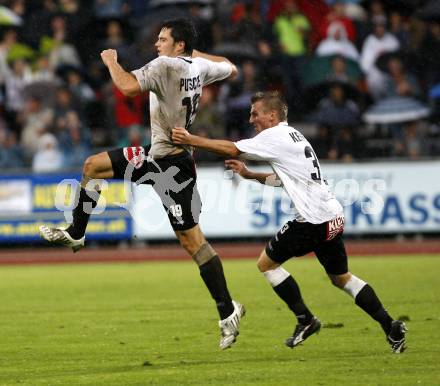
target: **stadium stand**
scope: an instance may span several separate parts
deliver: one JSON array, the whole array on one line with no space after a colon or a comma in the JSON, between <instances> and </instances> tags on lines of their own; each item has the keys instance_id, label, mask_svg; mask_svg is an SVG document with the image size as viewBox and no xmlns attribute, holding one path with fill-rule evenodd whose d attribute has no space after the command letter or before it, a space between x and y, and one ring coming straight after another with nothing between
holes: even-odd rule
<instances>
[{"instance_id":1,"label":"stadium stand","mask_svg":"<svg viewBox=\"0 0 440 386\"><path fill-rule=\"evenodd\" d=\"M214 53L227 55L241 66L240 78L211 88L198 114L205 118L193 128L200 135L236 138L246 137L250 131L247 108L250 96L256 89L278 89L287 97L293 123L306 123L309 135L321 158L350 162L366 159L420 159L436 157L439 140L438 107L440 75L440 20L438 15L424 12L430 1L393 2L389 1L276 0L234 1L177 1L95 0L92 8L89 1L71 0L3 0L0 4L10 9L16 17L0 18L0 168L32 167L41 137L52 134L64 158L62 168L78 168L87 156L98 149L133 142L133 135L147 141L148 121L146 98L126 99L117 93L104 70L99 54L103 48L116 48L126 68L135 69L155 57L154 46L159 20L168 17L184 15L194 20L200 33L199 46ZM393 96L414 98L431 109L429 114L416 114L408 121L387 121L386 111L375 123L366 123L365 114L373 105ZM214 160L208 154L199 153L198 162L208 162Z\"/></svg>"}]
</instances>

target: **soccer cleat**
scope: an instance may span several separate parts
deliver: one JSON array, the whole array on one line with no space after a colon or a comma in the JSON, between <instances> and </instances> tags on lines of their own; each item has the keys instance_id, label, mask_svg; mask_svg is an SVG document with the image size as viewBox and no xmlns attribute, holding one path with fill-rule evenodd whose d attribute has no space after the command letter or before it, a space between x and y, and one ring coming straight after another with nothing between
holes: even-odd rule
<instances>
[{"instance_id":1,"label":"soccer cleat","mask_svg":"<svg viewBox=\"0 0 440 386\"><path fill-rule=\"evenodd\" d=\"M392 321L392 324L390 333L387 337L387 342L391 345L391 349L393 353L402 353L406 349L406 345L405 334L408 330L404 322L398 320Z\"/></svg>"},{"instance_id":2,"label":"soccer cleat","mask_svg":"<svg viewBox=\"0 0 440 386\"><path fill-rule=\"evenodd\" d=\"M224 350L232 346L232 345L236 340L236 338L239 334L239 326L241 318L245 315L245 310L244 306L237 302L233 300L232 301L234 308L233 313L225 319L219 321L219 326L221 330L220 349Z\"/></svg>"},{"instance_id":3,"label":"soccer cleat","mask_svg":"<svg viewBox=\"0 0 440 386\"><path fill-rule=\"evenodd\" d=\"M40 236L50 243L53 244L63 245L72 248L73 252L77 252L79 250L84 247L85 236L78 240L73 239L69 234L64 228L51 228L44 225L39 227Z\"/></svg>"},{"instance_id":4,"label":"soccer cleat","mask_svg":"<svg viewBox=\"0 0 440 386\"><path fill-rule=\"evenodd\" d=\"M297 324L294 331L292 336L286 339L285 343L287 347L294 348L314 333L318 333L321 327L321 323L317 317L313 317L311 323L307 325Z\"/></svg>"}]
</instances>

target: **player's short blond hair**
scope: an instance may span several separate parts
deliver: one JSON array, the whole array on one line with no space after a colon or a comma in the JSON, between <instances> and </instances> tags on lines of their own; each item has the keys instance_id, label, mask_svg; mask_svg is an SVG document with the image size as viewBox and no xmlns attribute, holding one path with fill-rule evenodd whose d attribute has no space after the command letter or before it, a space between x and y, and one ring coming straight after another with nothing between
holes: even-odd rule
<instances>
[{"instance_id":1,"label":"player's short blond hair","mask_svg":"<svg viewBox=\"0 0 440 386\"><path fill-rule=\"evenodd\" d=\"M287 121L288 111L288 107L282 96L276 91L267 91L263 92L258 92L254 94L251 98L251 103L253 104L261 100L266 111L269 110L277 112L280 121Z\"/></svg>"}]
</instances>

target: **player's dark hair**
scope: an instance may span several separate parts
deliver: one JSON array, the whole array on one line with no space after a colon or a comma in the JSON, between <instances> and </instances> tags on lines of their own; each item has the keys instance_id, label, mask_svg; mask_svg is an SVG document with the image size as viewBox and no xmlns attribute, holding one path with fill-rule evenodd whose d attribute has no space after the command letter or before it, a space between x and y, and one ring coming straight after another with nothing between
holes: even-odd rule
<instances>
[{"instance_id":1,"label":"player's dark hair","mask_svg":"<svg viewBox=\"0 0 440 386\"><path fill-rule=\"evenodd\" d=\"M264 106L266 110L273 110L277 112L280 121L287 121L288 111L288 107L282 96L276 91L267 91L263 92L258 92L254 94L251 98L252 105L258 101L262 101Z\"/></svg>"},{"instance_id":2,"label":"player's dark hair","mask_svg":"<svg viewBox=\"0 0 440 386\"><path fill-rule=\"evenodd\" d=\"M175 43L183 41L185 45L184 53L190 55L191 55L197 38L197 33L193 23L186 19L180 18L176 19L171 19L166 21L162 24L161 29L167 28L171 30L171 35Z\"/></svg>"}]
</instances>

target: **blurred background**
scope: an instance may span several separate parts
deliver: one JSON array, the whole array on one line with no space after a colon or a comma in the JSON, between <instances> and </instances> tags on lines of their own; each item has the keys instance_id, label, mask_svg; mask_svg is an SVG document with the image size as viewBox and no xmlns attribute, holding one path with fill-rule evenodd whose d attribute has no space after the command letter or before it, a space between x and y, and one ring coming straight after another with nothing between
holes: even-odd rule
<instances>
[{"instance_id":1,"label":"blurred background","mask_svg":"<svg viewBox=\"0 0 440 386\"><path fill-rule=\"evenodd\" d=\"M312 144L346 210L348 238L436 239L439 235L440 211L439 155L440 145L440 2L436 0L257 0L251 1L83 0L0 0L0 246L39 244L37 228L42 223L60 224L66 221L55 200L58 183L63 180L80 178L82 164L89 155L115 147L145 145L149 143L148 95L126 98L114 87L100 58L101 49L116 48L121 65L127 70L137 69L156 57L154 46L161 22L166 18L182 16L193 20L199 33L198 49L227 57L239 66L238 79L215 84L204 89L192 132L207 137L237 140L255 135L248 121L251 95L258 90L280 90L289 104L289 123L303 132ZM195 155L199 170L200 187L204 202L202 225L209 238L265 240L290 218L288 200L281 192L268 192L259 187L239 189L236 179L225 179L221 158L198 150ZM134 191L134 200L127 200L126 187L122 182L112 182L104 194L106 209L93 217L88 229L90 241L134 243L173 239L173 234L160 205L147 186ZM237 218L237 209L249 208ZM229 196L233 204L223 204Z\"/></svg>"}]
</instances>

